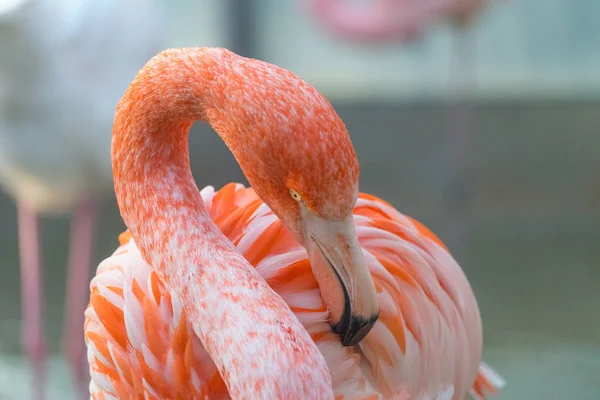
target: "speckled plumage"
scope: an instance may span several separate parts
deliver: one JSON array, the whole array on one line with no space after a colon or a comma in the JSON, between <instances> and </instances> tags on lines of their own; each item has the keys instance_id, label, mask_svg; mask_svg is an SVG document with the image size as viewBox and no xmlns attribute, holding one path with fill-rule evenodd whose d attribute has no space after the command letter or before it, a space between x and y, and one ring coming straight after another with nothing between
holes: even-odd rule
<instances>
[{"instance_id":1,"label":"speckled plumage","mask_svg":"<svg viewBox=\"0 0 600 400\"><path fill-rule=\"evenodd\" d=\"M337 399L402 398L461 399L467 390L480 398L502 385L502 381L484 365L479 366L481 335L475 299L460 269L437 238L419 223L399 213L388 204L372 196L361 194L354 210L357 231L377 287L381 314L379 322L358 347L343 347L327 322L327 310L322 300L305 251L253 191L238 184L230 184L216 193L211 186L201 190L208 214L275 291L281 296L316 342L331 372L334 393ZM229 398L224 383L214 364L193 332L192 326L182 309L182 301L167 288L142 258L129 231L120 236L121 246L100 265L91 286L91 300L86 315L86 339L93 380L91 390L94 399L124 398L124 393L133 394L154 393L155 398ZM239 362L252 362L243 349L239 354Z\"/></svg>"},{"instance_id":2,"label":"speckled plumage","mask_svg":"<svg viewBox=\"0 0 600 400\"><path fill-rule=\"evenodd\" d=\"M122 216L134 240L121 236L122 246L99 267L92 289L85 330L92 377L90 388L95 399L132 397L175 398L330 398L335 396L367 398L425 395L435 398L460 398L476 380L481 349L481 327L476 303L465 276L438 239L419 223L403 216L385 202L364 194L355 209L358 187L358 163L344 124L324 97L292 73L267 63L243 58L223 49L170 49L153 58L135 78L119 104L115 117L112 152L115 189ZM300 209L287 191L291 181L315 215L334 220L354 211L357 230L377 290L381 317L369 335L356 347L343 347L327 322L329 315L305 251L296 240ZM209 121L230 148L256 191L232 184L214 196L211 187L199 194L189 167L187 132L195 119Z\"/></svg>"},{"instance_id":3,"label":"speckled plumage","mask_svg":"<svg viewBox=\"0 0 600 400\"><path fill-rule=\"evenodd\" d=\"M344 190L350 190L350 201L355 196L356 186L344 184L350 180L357 180L358 168L343 169L344 164L351 166L354 152L342 122L322 95L289 72L267 63L245 59L223 49L181 49L166 51L153 58L141 71L125 93L116 111L112 153L115 190L124 221L131 230L143 255L154 268L161 279L179 295L197 334L222 373L232 394L250 393L247 387L259 378L265 382L261 397L269 398L277 386L289 394L328 397L331 391L330 378L322 357L306 332L280 298L269 288L206 215L189 167L187 131L195 119L205 119L215 128L235 155L250 181L258 182L264 197L275 199L270 205L286 215L285 210L295 206L284 185L293 178L308 200L312 186L302 187L301 172L304 166L297 162L305 157L327 177L336 177L336 183L329 185L329 198L344 198ZM300 148L315 135L321 135L321 131L337 140L337 147L323 140L322 153L300 152L301 157L291 152ZM333 215L341 209L351 210L352 202L332 208L323 203L312 206ZM250 357L255 356L258 366L231 362L243 350ZM332 162L323 163L323 154L340 154ZM285 346L292 338L296 346Z\"/></svg>"}]
</instances>

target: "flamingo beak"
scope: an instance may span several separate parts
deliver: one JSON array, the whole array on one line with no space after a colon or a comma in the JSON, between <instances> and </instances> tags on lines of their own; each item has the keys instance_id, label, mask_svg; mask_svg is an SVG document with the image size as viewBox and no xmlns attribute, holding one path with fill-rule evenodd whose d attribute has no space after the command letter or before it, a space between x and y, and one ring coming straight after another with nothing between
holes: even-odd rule
<instances>
[{"instance_id":1,"label":"flamingo beak","mask_svg":"<svg viewBox=\"0 0 600 400\"><path fill-rule=\"evenodd\" d=\"M324 219L310 213L304 215L305 238L313 272L319 284L321 295L330 312L330 323L334 332L340 334L343 346L350 346L358 344L368 333L378 319L379 313L375 286L357 237L352 214L343 221L333 221Z\"/></svg>"}]
</instances>

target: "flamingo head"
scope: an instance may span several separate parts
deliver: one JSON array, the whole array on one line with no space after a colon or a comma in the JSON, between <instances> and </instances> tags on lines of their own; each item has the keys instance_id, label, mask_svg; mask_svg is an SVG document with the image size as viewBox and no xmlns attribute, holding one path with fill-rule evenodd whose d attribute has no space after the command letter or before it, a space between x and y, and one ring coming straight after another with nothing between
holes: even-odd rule
<instances>
[{"instance_id":1,"label":"flamingo head","mask_svg":"<svg viewBox=\"0 0 600 400\"><path fill-rule=\"evenodd\" d=\"M328 307L330 314L330 321L334 332L340 334L342 342L345 346L358 344L370 330L376 321L379 313L374 284L368 268L356 233L352 211L357 193L350 190L345 195L341 194L333 195L320 185L327 186L325 182L327 174L320 175L320 171L316 171L312 177L299 181L293 180L287 184L289 196L296 204L287 206L288 223L298 240L307 249L314 274L319 284L322 297ZM340 205L339 212L331 213L334 205ZM315 188L320 191L317 198L312 192ZM335 180L331 179L328 186L334 185Z\"/></svg>"},{"instance_id":2,"label":"flamingo head","mask_svg":"<svg viewBox=\"0 0 600 400\"><path fill-rule=\"evenodd\" d=\"M260 65L269 71L253 71L254 77L263 75L267 80L263 86L259 78L238 97L246 96L242 108L222 106L227 111L221 115L216 111L210 111L208 117L234 154L249 182L260 197L282 221L300 244L307 250L323 299L329 310L329 320L334 331L340 334L343 345L355 345L368 333L377 320L379 313L375 286L362 251L354 225L353 211L358 195L359 164L345 125L324 96L290 72L265 63Z\"/></svg>"},{"instance_id":3,"label":"flamingo head","mask_svg":"<svg viewBox=\"0 0 600 400\"><path fill-rule=\"evenodd\" d=\"M270 186L263 181L253 185L256 191L281 219L296 239L308 252L313 272L319 284L321 295L330 312L330 322L334 331L340 334L343 345L355 345L368 333L378 318L378 308L375 287L363 254L354 225L353 209L358 196L358 162L347 134L345 140L333 134L337 140L312 142L295 144L294 140L285 142L284 146L295 150L288 152L279 165L283 172Z\"/></svg>"}]
</instances>

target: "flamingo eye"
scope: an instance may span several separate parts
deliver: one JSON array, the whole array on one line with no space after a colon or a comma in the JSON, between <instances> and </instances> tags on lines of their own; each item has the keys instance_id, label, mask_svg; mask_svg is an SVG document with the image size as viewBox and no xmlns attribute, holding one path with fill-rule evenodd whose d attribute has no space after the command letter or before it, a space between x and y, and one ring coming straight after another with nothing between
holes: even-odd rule
<instances>
[{"instance_id":1,"label":"flamingo eye","mask_svg":"<svg viewBox=\"0 0 600 400\"><path fill-rule=\"evenodd\" d=\"M301 196L294 190L293 189L289 189L290 194L293 199L299 202L302 200Z\"/></svg>"}]
</instances>

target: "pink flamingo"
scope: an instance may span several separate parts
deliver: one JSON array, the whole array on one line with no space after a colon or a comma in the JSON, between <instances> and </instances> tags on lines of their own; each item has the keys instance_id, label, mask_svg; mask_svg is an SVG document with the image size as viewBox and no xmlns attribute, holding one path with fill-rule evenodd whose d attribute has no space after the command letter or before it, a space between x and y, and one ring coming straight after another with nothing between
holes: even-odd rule
<instances>
[{"instance_id":1,"label":"pink flamingo","mask_svg":"<svg viewBox=\"0 0 600 400\"><path fill-rule=\"evenodd\" d=\"M358 193L359 165L346 128L325 97L288 70L217 48L170 49L157 55L140 71L117 106L113 132L112 156L115 189L122 216L129 230L120 236L121 247L100 265L92 282L85 327L93 399L126 398L292 398L346 399L417 398L460 399L469 391L478 397L503 385L500 377L480 362L482 340L481 323L476 301L465 275L436 236L421 224L397 212L391 205L373 196ZM190 171L187 134L195 119L209 122L233 153L253 188L232 184L215 193L211 186L199 192Z\"/></svg>"},{"instance_id":2,"label":"pink flamingo","mask_svg":"<svg viewBox=\"0 0 600 400\"><path fill-rule=\"evenodd\" d=\"M425 29L440 20L447 19L460 26L466 25L489 0L373 0L367 3L354 3L348 0L307 0L310 8L314 15L326 25L329 29L343 37L361 41L398 41L408 42L421 35Z\"/></svg>"},{"instance_id":3,"label":"pink flamingo","mask_svg":"<svg viewBox=\"0 0 600 400\"><path fill-rule=\"evenodd\" d=\"M355 41L384 43L392 41L407 43L420 37L427 28L443 20L449 20L459 28L455 49L453 80L454 100L449 110L450 133L447 138L446 150L442 160L446 173L444 177L445 187L445 236L452 241L450 248L460 243L467 231L469 215L467 211L470 199L470 187L471 129L472 111L468 96L473 90L472 78L474 74L471 68L474 61L474 49L465 29L473 19L491 0L373 0L367 3L353 3L347 0L307 0L310 10L328 29L344 38Z\"/></svg>"},{"instance_id":4,"label":"pink flamingo","mask_svg":"<svg viewBox=\"0 0 600 400\"><path fill-rule=\"evenodd\" d=\"M87 285L92 264L92 245L96 222L96 198L112 190L111 166L105 156L109 151L111 126L115 104L135 73L159 48L155 0L129 0L122 2L70 0L10 0L0 4L0 141L0 183L17 202L20 256L24 349L32 365L34 398L43 399L46 351L43 322L43 277L40 269L38 227L38 216L72 212L64 320L64 351L77 383L85 397L88 382L84 340L80 337L84 320L83 315L88 299Z\"/></svg>"}]
</instances>

